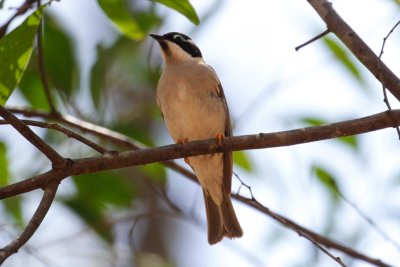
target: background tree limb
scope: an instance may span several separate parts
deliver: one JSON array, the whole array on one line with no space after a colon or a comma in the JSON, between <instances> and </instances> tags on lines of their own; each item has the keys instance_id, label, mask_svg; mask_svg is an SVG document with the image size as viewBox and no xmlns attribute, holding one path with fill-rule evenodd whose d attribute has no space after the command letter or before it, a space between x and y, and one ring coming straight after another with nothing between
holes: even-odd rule
<instances>
[{"instance_id":1,"label":"background tree limb","mask_svg":"<svg viewBox=\"0 0 400 267\"><path fill-rule=\"evenodd\" d=\"M340 16L334 9L329 1L325 0L307 0L326 24L329 31L335 34L350 50L358 59L375 77L378 80L389 90L396 99L400 101L400 80L380 59L373 51L358 35Z\"/></svg>"}]
</instances>

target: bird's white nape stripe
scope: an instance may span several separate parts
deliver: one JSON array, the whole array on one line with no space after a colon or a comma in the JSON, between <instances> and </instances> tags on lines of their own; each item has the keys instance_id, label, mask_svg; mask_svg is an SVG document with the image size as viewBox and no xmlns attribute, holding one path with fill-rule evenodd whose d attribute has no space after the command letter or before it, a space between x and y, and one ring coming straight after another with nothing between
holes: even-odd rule
<instances>
[{"instance_id":1,"label":"bird's white nape stripe","mask_svg":"<svg viewBox=\"0 0 400 267\"><path fill-rule=\"evenodd\" d=\"M187 42L187 40L180 35L179 34L175 34L173 37L173 39L180 39L184 42Z\"/></svg>"}]
</instances>

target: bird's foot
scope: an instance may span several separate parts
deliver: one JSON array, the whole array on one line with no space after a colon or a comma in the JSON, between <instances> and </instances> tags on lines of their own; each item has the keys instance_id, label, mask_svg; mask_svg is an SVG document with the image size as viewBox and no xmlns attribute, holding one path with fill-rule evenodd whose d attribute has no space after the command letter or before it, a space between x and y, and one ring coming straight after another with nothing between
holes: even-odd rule
<instances>
[{"instance_id":1,"label":"bird's foot","mask_svg":"<svg viewBox=\"0 0 400 267\"><path fill-rule=\"evenodd\" d=\"M217 134L215 138L217 147L220 148L222 147L224 142L225 136L224 134L220 133L218 134ZM212 156L216 153L214 153L210 155L212 155Z\"/></svg>"},{"instance_id":2,"label":"bird's foot","mask_svg":"<svg viewBox=\"0 0 400 267\"><path fill-rule=\"evenodd\" d=\"M186 136L185 138L181 138L177 140L177 144L184 144L190 141L189 140ZM189 158L188 157L184 157L184 161L186 164L190 164Z\"/></svg>"},{"instance_id":3,"label":"bird's foot","mask_svg":"<svg viewBox=\"0 0 400 267\"><path fill-rule=\"evenodd\" d=\"M220 133L216 135L215 140L216 138L216 142L218 146L218 147L222 147L224 139L225 139L225 135L221 133Z\"/></svg>"}]
</instances>

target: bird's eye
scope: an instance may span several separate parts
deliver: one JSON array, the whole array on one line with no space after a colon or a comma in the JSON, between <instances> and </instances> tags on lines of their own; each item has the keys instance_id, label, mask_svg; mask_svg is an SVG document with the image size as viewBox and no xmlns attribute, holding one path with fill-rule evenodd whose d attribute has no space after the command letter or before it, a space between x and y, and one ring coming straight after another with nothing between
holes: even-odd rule
<instances>
[{"instance_id":1,"label":"bird's eye","mask_svg":"<svg viewBox=\"0 0 400 267\"><path fill-rule=\"evenodd\" d=\"M173 37L173 39L179 39L184 42L186 42L186 39L184 38L180 35L179 34L175 34Z\"/></svg>"}]
</instances>

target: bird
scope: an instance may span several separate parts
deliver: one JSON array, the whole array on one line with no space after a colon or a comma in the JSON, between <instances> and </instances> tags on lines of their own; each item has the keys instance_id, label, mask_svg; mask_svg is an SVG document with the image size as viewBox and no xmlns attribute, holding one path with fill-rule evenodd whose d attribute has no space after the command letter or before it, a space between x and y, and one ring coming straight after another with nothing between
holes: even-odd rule
<instances>
[{"instance_id":1,"label":"bird","mask_svg":"<svg viewBox=\"0 0 400 267\"><path fill-rule=\"evenodd\" d=\"M222 145L223 139L233 135L228 106L221 83L214 69L204 61L201 51L191 38L180 32L170 32L163 35L148 34L159 43L164 65L156 90L156 101L164 119L167 130L172 138L176 143L181 144L191 141L215 138L218 145ZM205 204L208 229L208 242L211 246L221 241L224 237L233 238L238 238L242 236L243 232L234 210L230 196L233 170L232 151L207 155L195 156L183 159L193 169L202 188Z\"/></svg>"}]
</instances>

